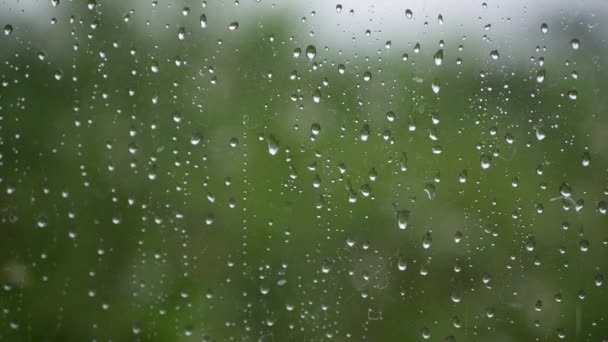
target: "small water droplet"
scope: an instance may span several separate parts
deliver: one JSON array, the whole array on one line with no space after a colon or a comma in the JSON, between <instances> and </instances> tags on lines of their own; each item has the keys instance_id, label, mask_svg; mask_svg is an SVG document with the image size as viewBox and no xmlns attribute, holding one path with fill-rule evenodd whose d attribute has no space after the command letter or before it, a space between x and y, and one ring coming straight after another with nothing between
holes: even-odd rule
<instances>
[{"instance_id":1,"label":"small water droplet","mask_svg":"<svg viewBox=\"0 0 608 342\"><path fill-rule=\"evenodd\" d=\"M490 55L492 59L497 60L499 59L499 54L497 50L492 50L494 51L491 51Z\"/></svg>"},{"instance_id":2,"label":"small water droplet","mask_svg":"<svg viewBox=\"0 0 608 342\"><path fill-rule=\"evenodd\" d=\"M230 31L234 31L238 29L239 27L239 23L235 21L235 22L230 23L228 27L228 28Z\"/></svg>"},{"instance_id":3,"label":"small water droplet","mask_svg":"<svg viewBox=\"0 0 608 342\"><path fill-rule=\"evenodd\" d=\"M542 23L541 26L541 31L544 35L545 34L548 32L548 25L546 23Z\"/></svg>"},{"instance_id":4,"label":"small water droplet","mask_svg":"<svg viewBox=\"0 0 608 342\"><path fill-rule=\"evenodd\" d=\"M408 19L412 19L413 15L413 13L410 9L406 9L405 14Z\"/></svg>"}]
</instances>

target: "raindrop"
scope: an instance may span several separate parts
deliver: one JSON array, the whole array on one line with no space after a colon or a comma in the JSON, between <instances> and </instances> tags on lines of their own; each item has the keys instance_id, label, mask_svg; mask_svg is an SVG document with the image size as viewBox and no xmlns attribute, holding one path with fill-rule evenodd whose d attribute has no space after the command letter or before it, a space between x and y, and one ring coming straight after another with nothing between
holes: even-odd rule
<instances>
[{"instance_id":1,"label":"raindrop","mask_svg":"<svg viewBox=\"0 0 608 342\"><path fill-rule=\"evenodd\" d=\"M486 154L485 154L480 157L480 161L482 169L486 169L490 168L492 160L492 158L490 155Z\"/></svg>"},{"instance_id":2,"label":"raindrop","mask_svg":"<svg viewBox=\"0 0 608 342\"><path fill-rule=\"evenodd\" d=\"M409 220L410 212L407 210L399 210L397 214L397 220L399 229L403 230L407 229Z\"/></svg>"},{"instance_id":3,"label":"raindrop","mask_svg":"<svg viewBox=\"0 0 608 342\"><path fill-rule=\"evenodd\" d=\"M429 249L431 246L432 241L432 237L430 232L427 232L424 236L422 241L422 245L424 249Z\"/></svg>"},{"instance_id":4,"label":"raindrop","mask_svg":"<svg viewBox=\"0 0 608 342\"><path fill-rule=\"evenodd\" d=\"M434 79L431 85L432 85L432 91L436 94L438 94L441 88L440 81L438 79Z\"/></svg>"},{"instance_id":5,"label":"raindrop","mask_svg":"<svg viewBox=\"0 0 608 342\"><path fill-rule=\"evenodd\" d=\"M578 39L574 39L571 41L571 45L572 49L577 50L580 48L580 41Z\"/></svg>"},{"instance_id":6,"label":"raindrop","mask_svg":"<svg viewBox=\"0 0 608 342\"><path fill-rule=\"evenodd\" d=\"M443 49L439 49L434 56L434 59L435 65L439 66L442 64L444 55L443 54Z\"/></svg>"},{"instance_id":7,"label":"raindrop","mask_svg":"<svg viewBox=\"0 0 608 342\"><path fill-rule=\"evenodd\" d=\"M193 134L190 140L190 141L192 145L196 145L200 144L200 143L202 139L202 134L199 132L197 132Z\"/></svg>"},{"instance_id":8,"label":"raindrop","mask_svg":"<svg viewBox=\"0 0 608 342\"><path fill-rule=\"evenodd\" d=\"M314 103L320 103L321 99L321 94L320 89L316 89L313 93L312 98Z\"/></svg>"},{"instance_id":9,"label":"raindrop","mask_svg":"<svg viewBox=\"0 0 608 342\"><path fill-rule=\"evenodd\" d=\"M317 52L316 51L316 47L312 45L309 45L306 49L306 53L307 57L311 60L315 58Z\"/></svg>"},{"instance_id":10,"label":"raindrop","mask_svg":"<svg viewBox=\"0 0 608 342\"><path fill-rule=\"evenodd\" d=\"M405 271L407 268L407 261L405 257L406 256L399 256L397 264L399 272L400 271Z\"/></svg>"},{"instance_id":11,"label":"raindrop","mask_svg":"<svg viewBox=\"0 0 608 342\"><path fill-rule=\"evenodd\" d=\"M184 27L180 27L178 31L178 39L180 40L184 40L186 35L186 31Z\"/></svg>"},{"instance_id":12,"label":"raindrop","mask_svg":"<svg viewBox=\"0 0 608 342\"><path fill-rule=\"evenodd\" d=\"M406 9L405 14L408 19L412 19L413 15L413 13L410 9Z\"/></svg>"},{"instance_id":13,"label":"raindrop","mask_svg":"<svg viewBox=\"0 0 608 342\"><path fill-rule=\"evenodd\" d=\"M490 55L492 59L497 60L499 59L499 54L497 50L492 50L494 51L491 51Z\"/></svg>"},{"instance_id":14,"label":"raindrop","mask_svg":"<svg viewBox=\"0 0 608 342\"><path fill-rule=\"evenodd\" d=\"M201 28L206 28L207 26L207 18L205 14L201 14L200 19L200 24Z\"/></svg>"},{"instance_id":15,"label":"raindrop","mask_svg":"<svg viewBox=\"0 0 608 342\"><path fill-rule=\"evenodd\" d=\"M234 31L238 29L239 27L239 23L235 21L235 22L230 23L228 27L228 28L230 31Z\"/></svg>"},{"instance_id":16,"label":"raindrop","mask_svg":"<svg viewBox=\"0 0 608 342\"><path fill-rule=\"evenodd\" d=\"M590 164L591 159L590 156L589 152L585 151L583 154L582 162L582 166L584 167L588 167Z\"/></svg>"},{"instance_id":17,"label":"raindrop","mask_svg":"<svg viewBox=\"0 0 608 342\"><path fill-rule=\"evenodd\" d=\"M540 70L537 72L536 79L537 83L542 83L544 81L545 77L545 72L544 70Z\"/></svg>"},{"instance_id":18,"label":"raindrop","mask_svg":"<svg viewBox=\"0 0 608 342\"><path fill-rule=\"evenodd\" d=\"M544 35L545 34L548 32L548 25L546 23L542 23L541 26L541 31Z\"/></svg>"},{"instance_id":19,"label":"raindrop","mask_svg":"<svg viewBox=\"0 0 608 342\"><path fill-rule=\"evenodd\" d=\"M266 139L268 147L268 151L271 156L275 156L279 152L280 146L279 148L279 144L278 140L273 136L271 135L266 138Z\"/></svg>"}]
</instances>

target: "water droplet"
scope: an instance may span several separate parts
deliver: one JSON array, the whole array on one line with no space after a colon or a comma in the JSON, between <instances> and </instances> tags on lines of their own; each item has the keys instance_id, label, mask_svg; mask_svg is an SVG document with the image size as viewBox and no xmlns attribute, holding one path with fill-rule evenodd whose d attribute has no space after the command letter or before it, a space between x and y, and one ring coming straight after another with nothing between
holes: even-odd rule
<instances>
[{"instance_id":1,"label":"water droplet","mask_svg":"<svg viewBox=\"0 0 608 342\"><path fill-rule=\"evenodd\" d=\"M312 45L309 45L306 49L306 53L307 57L311 60L315 58L317 51L316 52L316 47Z\"/></svg>"},{"instance_id":2,"label":"water droplet","mask_svg":"<svg viewBox=\"0 0 608 342\"><path fill-rule=\"evenodd\" d=\"M428 249L431 247L432 241L432 237L430 232L427 232L424 236L422 242L422 246L424 249Z\"/></svg>"},{"instance_id":3,"label":"water droplet","mask_svg":"<svg viewBox=\"0 0 608 342\"><path fill-rule=\"evenodd\" d=\"M235 148L238 146L238 139L236 137L232 137L229 141L229 143L230 147Z\"/></svg>"},{"instance_id":4,"label":"water droplet","mask_svg":"<svg viewBox=\"0 0 608 342\"><path fill-rule=\"evenodd\" d=\"M186 35L186 31L184 27L180 27L178 31L178 39L180 40L184 40Z\"/></svg>"},{"instance_id":5,"label":"water droplet","mask_svg":"<svg viewBox=\"0 0 608 342\"><path fill-rule=\"evenodd\" d=\"M202 138L202 134L199 132L197 132L193 134L190 140L191 144L193 145L197 145L201 142Z\"/></svg>"},{"instance_id":6,"label":"water droplet","mask_svg":"<svg viewBox=\"0 0 608 342\"><path fill-rule=\"evenodd\" d=\"M454 288L451 292L450 297L453 303L458 303L461 301L462 297L462 293L459 291L455 289Z\"/></svg>"},{"instance_id":7,"label":"water droplet","mask_svg":"<svg viewBox=\"0 0 608 342\"><path fill-rule=\"evenodd\" d=\"M559 192L560 190L560 195L567 198L571 197L572 193L572 189L570 185L567 182L563 182L560 186Z\"/></svg>"},{"instance_id":8,"label":"water droplet","mask_svg":"<svg viewBox=\"0 0 608 342\"><path fill-rule=\"evenodd\" d=\"M536 79L537 83L542 83L544 81L545 77L545 70L540 70L537 72Z\"/></svg>"},{"instance_id":9,"label":"water droplet","mask_svg":"<svg viewBox=\"0 0 608 342\"><path fill-rule=\"evenodd\" d=\"M577 39L572 39L571 44L572 49L577 50L580 48L580 41Z\"/></svg>"},{"instance_id":10,"label":"water droplet","mask_svg":"<svg viewBox=\"0 0 608 342\"><path fill-rule=\"evenodd\" d=\"M582 162L582 166L584 167L588 167L590 164L591 159L590 156L589 152L585 151L583 154Z\"/></svg>"},{"instance_id":11,"label":"water droplet","mask_svg":"<svg viewBox=\"0 0 608 342\"><path fill-rule=\"evenodd\" d=\"M546 23L542 23L541 26L541 31L544 35L545 34L548 32L548 25Z\"/></svg>"},{"instance_id":12,"label":"water droplet","mask_svg":"<svg viewBox=\"0 0 608 342\"><path fill-rule=\"evenodd\" d=\"M369 125L365 124L362 128L360 134L360 140L365 142L366 141L368 140L370 133L370 129Z\"/></svg>"},{"instance_id":13,"label":"water droplet","mask_svg":"<svg viewBox=\"0 0 608 342\"><path fill-rule=\"evenodd\" d=\"M328 259L324 259L322 263L321 268L322 273L327 274L330 272L331 268L331 263Z\"/></svg>"},{"instance_id":14,"label":"water droplet","mask_svg":"<svg viewBox=\"0 0 608 342\"><path fill-rule=\"evenodd\" d=\"M587 252L589 248L589 244L590 245L588 240L583 239L583 240L580 241L579 244L580 251L585 252Z\"/></svg>"},{"instance_id":15,"label":"water droplet","mask_svg":"<svg viewBox=\"0 0 608 342\"><path fill-rule=\"evenodd\" d=\"M434 184L433 183L429 183L425 185L424 190L429 200L433 200L435 198L436 194L436 188Z\"/></svg>"},{"instance_id":16,"label":"water droplet","mask_svg":"<svg viewBox=\"0 0 608 342\"><path fill-rule=\"evenodd\" d=\"M432 91L436 94L438 94L441 88L440 81L438 79L434 79L431 85L432 85Z\"/></svg>"},{"instance_id":17,"label":"water droplet","mask_svg":"<svg viewBox=\"0 0 608 342\"><path fill-rule=\"evenodd\" d=\"M201 28L206 28L207 26L207 18L205 14L201 14L200 19L200 24Z\"/></svg>"},{"instance_id":18,"label":"water droplet","mask_svg":"<svg viewBox=\"0 0 608 342\"><path fill-rule=\"evenodd\" d=\"M536 246L536 242L534 237L530 236L526 242L525 247L528 252L533 252Z\"/></svg>"},{"instance_id":19,"label":"water droplet","mask_svg":"<svg viewBox=\"0 0 608 342\"><path fill-rule=\"evenodd\" d=\"M397 220L399 229L403 230L407 229L408 224L409 220L410 212L407 210L399 210L397 214Z\"/></svg>"},{"instance_id":20,"label":"water droplet","mask_svg":"<svg viewBox=\"0 0 608 342\"><path fill-rule=\"evenodd\" d=\"M497 50L492 50L494 51L491 51L490 55L492 59L497 60L499 59L499 54Z\"/></svg>"},{"instance_id":21,"label":"water droplet","mask_svg":"<svg viewBox=\"0 0 608 342\"><path fill-rule=\"evenodd\" d=\"M344 74L345 72L345 68L344 64L339 64L338 67L338 71L340 74Z\"/></svg>"},{"instance_id":22,"label":"water droplet","mask_svg":"<svg viewBox=\"0 0 608 342\"><path fill-rule=\"evenodd\" d=\"M405 271L407 268L407 261L405 257L406 256L399 256L397 264L398 268L398 270L403 271Z\"/></svg>"},{"instance_id":23,"label":"water droplet","mask_svg":"<svg viewBox=\"0 0 608 342\"><path fill-rule=\"evenodd\" d=\"M273 136L271 135L266 138L266 139L268 147L268 151L271 156L275 156L279 152L280 146L279 148L279 144L278 140Z\"/></svg>"},{"instance_id":24,"label":"water droplet","mask_svg":"<svg viewBox=\"0 0 608 342\"><path fill-rule=\"evenodd\" d=\"M543 127L541 126L536 126L535 129L535 134L538 141L541 141L545 139L546 135L546 134Z\"/></svg>"},{"instance_id":25,"label":"water droplet","mask_svg":"<svg viewBox=\"0 0 608 342\"><path fill-rule=\"evenodd\" d=\"M414 50L412 50L416 53L419 53L420 51L420 44L417 42L414 47Z\"/></svg>"},{"instance_id":26,"label":"water droplet","mask_svg":"<svg viewBox=\"0 0 608 342\"><path fill-rule=\"evenodd\" d=\"M392 111L388 111L386 114L386 119L390 122L391 122L395 121L396 117L395 113Z\"/></svg>"},{"instance_id":27,"label":"water droplet","mask_svg":"<svg viewBox=\"0 0 608 342\"><path fill-rule=\"evenodd\" d=\"M567 92L568 98L571 100L576 100L578 96L578 92L575 90L571 90Z\"/></svg>"},{"instance_id":28,"label":"water droplet","mask_svg":"<svg viewBox=\"0 0 608 342\"><path fill-rule=\"evenodd\" d=\"M95 9L97 5L97 4L96 0L88 0L87 7L90 10L95 10Z\"/></svg>"},{"instance_id":29,"label":"water droplet","mask_svg":"<svg viewBox=\"0 0 608 342\"><path fill-rule=\"evenodd\" d=\"M480 161L482 169L486 169L490 168L492 160L492 158L491 156L487 154L483 154L480 158Z\"/></svg>"},{"instance_id":30,"label":"water droplet","mask_svg":"<svg viewBox=\"0 0 608 342\"><path fill-rule=\"evenodd\" d=\"M421 330L421 335L423 339L430 339L431 335L430 331L427 327L423 327Z\"/></svg>"},{"instance_id":31,"label":"water droplet","mask_svg":"<svg viewBox=\"0 0 608 342\"><path fill-rule=\"evenodd\" d=\"M363 76L364 81L366 81L366 82L371 80L372 76L371 72L370 71L366 71Z\"/></svg>"},{"instance_id":32,"label":"water droplet","mask_svg":"<svg viewBox=\"0 0 608 342\"><path fill-rule=\"evenodd\" d=\"M410 9L406 9L405 14L408 19L412 19L413 15L413 13Z\"/></svg>"},{"instance_id":33,"label":"water droplet","mask_svg":"<svg viewBox=\"0 0 608 342\"><path fill-rule=\"evenodd\" d=\"M342 11L342 6L341 4L337 4L336 7L336 12L339 13Z\"/></svg>"},{"instance_id":34,"label":"water droplet","mask_svg":"<svg viewBox=\"0 0 608 342\"><path fill-rule=\"evenodd\" d=\"M157 73L159 72L159 68L158 61L157 63L154 59L151 63L150 68L153 73Z\"/></svg>"},{"instance_id":35,"label":"water droplet","mask_svg":"<svg viewBox=\"0 0 608 342\"><path fill-rule=\"evenodd\" d=\"M239 23L235 21L235 22L230 23L228 27L228 28L230 31L234 31L238 29L239 27Z\"/></svg>"},{"instance_id":36,"label":"water droplet","mask_svg":"<svg viewBox=\"0 0 608 342\"><path fill-rule=\"evenodd\" d=\"M57 71L54 72L54 76L55 80L59 81L62 80L63 76L61 72L57 70Z\"/></svg>"},{"instance_id":37,"label":"water droplet","mask_svg":"<svg viewBox=\"0 0 608 342\"><path fill-rule=\"evenodd\" d=\"M434 56L434 59L435 65L439 66L442 64L444 55L443 54L443 49L439 49Z\"/></svg>"},{"instance_id":38,"label":"water droplet","mask_svg":"<svg viewBox=\"0 0 608 342\"><path fill-rule=\"evenodd\" d=\"M311 126L311 135L315 136L315 137L319 135L321 131L321 127L320 124L316 123L313 123Z\"/></svg>"},{"instance_id":39,"label":"water droplet","mask_svg":"<svg viewBox=\"0 0 608 342\"><path fill-rule=\"evenodd\" d=\"M459 176L459 182L463 184L466 183L468 176L467 170L462 170Z\"/></svg>"},{"instance_id":40,"label":"water droplet","mask_svg":"<svg viewBox=\"0 0 608 342\"><path fill-rule=\"evenodd\" d=\"M39 215L36 222L38 228L45 228L48 226L49 220L47 215L43 214L41 215Z\"/></svg>"},{"instance_id":41,"label":"water droplet","mask_svg":"<svg viewBox=\"0 0 608 342\"><path fill-rule=\"evenodd\" d=\"M313 93L312 98L314 103L320 103L321 99L321 94L320 89L316 89Z\"/></svg>"}]
</instances>

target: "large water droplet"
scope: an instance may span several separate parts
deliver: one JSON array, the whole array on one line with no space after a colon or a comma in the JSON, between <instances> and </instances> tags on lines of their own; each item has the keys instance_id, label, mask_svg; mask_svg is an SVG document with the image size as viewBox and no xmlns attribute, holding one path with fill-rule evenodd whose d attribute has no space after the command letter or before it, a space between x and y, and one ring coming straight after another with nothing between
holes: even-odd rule
<instances>
[{"instance_id":1,"label":"large water droplet","mask_svg":"<svg viewBox=\"0 0 608 342\"><path fill-rule=\"evenodd\" d=\"M442 64L444 55L443 54L443 49L439 49L434 56L434 59L435 65L439 66Z\"/></svg>"},{"instance_id":2,"label":"large water droplet","mask_svg":"<svg viewBox=\"0 0 608 342\"><path fill-rule=\"evenodd\" d=\"M268 147L268 151L271 156L276 156L279 151L280 148L278 140L273 136L271 135L266 138L266 139Z\"/></svg>"},{"instance_id":3,"label":"large water droplet","mask_svg":"<svg viewBox=\"0 0 608 342\"><path fill-rule=\"evenodd\" d=\"M306 53L307 57L311 60L315 58L317 51L316 52L316 47L312 45L309 45L306 49Z\"/></svg>"},{"instance_id":4,"label":"large water droplet","mask_svg":"<svg viewBox=\"0 0 608 342\"><path fill-rule=\"evenodd\" d=\"M572 49L577 50L580 48L580 41L577 39L572 39L571 44Z\"/></svg>"},{"instance_id":5,"label":"large water droplet","mask_svg":"<svg viewBox=\"0 0 608 342\"><path fill-rule=\"evenodd\" d=\"M409 220L410 212L407 210L399 210L397 214L397 220L399 229L403 229L401 230L407 229L408 224Z\"/></svg>"}]
</instances>

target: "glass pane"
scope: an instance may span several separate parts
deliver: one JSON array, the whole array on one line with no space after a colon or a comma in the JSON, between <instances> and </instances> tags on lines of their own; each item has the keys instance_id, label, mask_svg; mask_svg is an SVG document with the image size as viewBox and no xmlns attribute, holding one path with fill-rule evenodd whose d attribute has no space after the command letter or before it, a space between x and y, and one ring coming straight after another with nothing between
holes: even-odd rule
<instances>
[{"instance_id":1,"label":"glass pane","mask_svg":"<svg viewBox=\"0 0 608 342\"><path fill-rule=\"evenodd\" d=\"M10 341L319 341L455 340L464 341L608 341L608 294L604 278L608 265L608 102L607 98L608 8L606 1L477 2L325 1L214 1L24 0L0 2L0 178L0 307L0 339Z\"/></svg>"}]
</instances>

